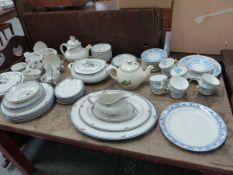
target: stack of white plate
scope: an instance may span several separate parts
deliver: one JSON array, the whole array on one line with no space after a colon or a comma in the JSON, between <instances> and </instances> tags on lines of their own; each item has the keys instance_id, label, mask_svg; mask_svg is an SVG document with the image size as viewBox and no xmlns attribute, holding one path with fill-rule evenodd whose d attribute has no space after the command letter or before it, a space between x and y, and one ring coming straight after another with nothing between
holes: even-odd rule
<instances>
[{"instance_id":1,"label":"stack of white plate","mask_svg":"<svg viewBox=\"0 0 233 175\"><path fill-rule=\"evenodd\" d=\"M18 123L19 122L23 122L31 120L36 118L48 111L52 106L54 103L54 92L52 86L51 86L47 84L41 84L37 82L31 81L32 82L28 81L30 82L21 83L11 88L4 97L1 104L1 110L5 118L10 121Z\"/></svg>"},{"instance_id":2,"label":"stack of white plate","mask_svg":"<svg viewBox=\"0 0 233 175\"><path fill-rule=\"evenodd\" d=\"M83 95L85 91L85 87L83 81L76 79L66 79L62 81L55 87L55 95L59 104L70 104L74 103L78 99L83 96Z\"/></svg>"},{"instance_id":3,"label":"stack of white plate","mask_svg":"<svg viewBox=\"0 0 233 175\"><path fill-rule=\"evenodd\" d=\"M98 113L95 109L94 105L90 102L90 98L96 97L104 91L102 91L93 93L83 97L74 104L71 111L71 120L76 129L77 129L84 134L94 138L106 140L123 140L133 138L143 134L147 132L152 128L153 128L157 120L157 114L153 104L143 97L139 95L123 91L117 90L108 90L103 93L129 93L129 96L125 98L128 102L130 107L130 112L127 114L118 116L114 116L115 119L119 118L121 120L110 120L114 119L102 113Z\"/></svg>"}]
</instances>

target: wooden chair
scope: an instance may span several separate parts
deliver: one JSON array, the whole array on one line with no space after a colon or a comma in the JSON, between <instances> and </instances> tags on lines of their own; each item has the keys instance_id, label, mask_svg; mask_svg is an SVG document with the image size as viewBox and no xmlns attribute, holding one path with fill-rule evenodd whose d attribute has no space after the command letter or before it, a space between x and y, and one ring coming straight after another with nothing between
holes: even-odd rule
<instances>
[{"instance_id":1,"label":"wooden chair","mask_svg":"<svg viewBox=\"0 0 233 175\"><path fill-rule=\"evenodd\" d=\"M6 29L10 29L12 35L14 35L14 31L11 23L4 23L0 24L0 33L1 31L6 40L8 40L8 39L5 32ZM1 36L0 38L0 42L3 47L3 42Z\"/></svg>"},{"instance_id":2,"label":"wooden chair","mask_svg":"<svg viewBox=\"0 0 233 175\"><path fill-rule=\"evenodd\" d=\"M14 36L8 40L6 46L0 50L0 72L2 72L9 68L10 66L16 62L21 61L19 60L23 59L23 53L27 51L30 51L28 42L25 36Z\"/></svg>"}]
</instances>

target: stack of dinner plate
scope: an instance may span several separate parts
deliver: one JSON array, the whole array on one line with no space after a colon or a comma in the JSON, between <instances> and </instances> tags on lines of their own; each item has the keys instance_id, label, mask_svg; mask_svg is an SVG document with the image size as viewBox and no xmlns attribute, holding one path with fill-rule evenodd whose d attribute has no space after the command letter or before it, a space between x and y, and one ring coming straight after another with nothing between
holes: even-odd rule
<instances>
[{"instance_id":1,"label":"stack of dinner plate","mask_svg":"<svg viewBox=\"0 0 233 175\"><path fill-rule=\"evenodd\" d=\"M71 120L75 128L80 132L84 134L97 139L110 140L123 140L133 138L144 134L154 127L157 120L157 113L152 103L143 97L137 94L131 93L126 91L116 90L106 90L93 93L83 97L76 102L73 106L71 112Z\"/></svg>"},{"instance_id":2,"label":"stack of dinner plate","mask_svg":"<svg viewBox=\"0 0 233 175\"><path fill-rule=\"evenodd\" d=\"M31 81L27 81L29 82L21 83L13 87L7 92L2 101L1 106L1 110L3 114L4 117L9 121L18 123L19 122L23 122L31 120L36 118L48 111L52 106L54 103L54 93L53 88L51 85L43 83L42 84L37 82Z\"/></svg>"},{"instance_id":3,"label":"stack of dinner plate","mask_svg":"<svg viewBox=\"0 0 233 175\"><path fill-rule=\"evenodd\" d=\"M55 95L57 99L56 101L60 104L71 104L75 102L83 95L85 91L85 87L83 81L82 81L78 79L66 79L62 81L55 87Z\"/></svg>"}]
</instances>

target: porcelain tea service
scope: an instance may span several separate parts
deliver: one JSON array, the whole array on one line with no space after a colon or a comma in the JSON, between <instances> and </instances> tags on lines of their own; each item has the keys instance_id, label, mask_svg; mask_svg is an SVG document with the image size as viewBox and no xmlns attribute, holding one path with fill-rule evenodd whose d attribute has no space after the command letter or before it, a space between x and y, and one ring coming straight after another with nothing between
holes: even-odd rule
<instances>
[{"instance_id":1,"label":"porcelain tea service","mask_svg":"<svg viewBox=\"0 0 233 175\"><path fill-rule=\"evenodd\" d=\"M210 74L203 74L202 76L198 78L198 82L199 88L200 93L204 95L210 95L214 93L214 92L220 84L220 81L214 76Z\"/></svg>"},{"instance_id":2,"label":"porcelain tea service","mask_svg":"<svg viewBox=\"0 0 233 175\"><path fill-rule=\"evenodd\" d=\"M93 46L91 48L92 57L94 57L96 59L100 59L105 61L108 62L111 60L112 56L112 48L110 44L106 43L98 43L100 44L96 44Z\"/></svg>"},{"instance_id":3,"label":"porcelain tea service","mask_svg":"<svg viewBox=\"0 0 233 175\"><path fill-rule=\"evenodd\" d=\"M27 69L22 72L24 77L24 80L27 81L39 80L39 79L41 75L41 70L35 69Z\"/></svg>"},{"instance_id":4,"label":"porcelain tea service","mask_svg":"<svg viewBox=\"0 0 233 175\"><path fill-rule=\"evenodd\" d=\"M168 81L168 77L165 75L154 75L150 77L150 85L151 89L154 94L160 95L164 94L168 92L168 85L167 87Z\"/></svg>"},{"instance_id":5,"label":"porcelain tea service","mask_svg":"<svg viewBox=\"0 0 233 175\"><path fill-rule=\"evenodd\" d=\"M42 61L43 57L44 56L40 53L36 52L26 52L24 53L25 61L26 63L30 63L32 61L36 61L34 60L38 61Z\"/></svg>"},{"instance_id":6,"label":"porcelain tea service","mask_svg":"<svg viewBox=\"0 0 233 175\"><path fill-rule=\"evenodd\" d=\"M24 62L20 62L20 63L15 64L11 66L11 71L16 71L17 73L17 71L21 72L26 69L27 65L28 64Z\"/></svg>"},{"instance_id":7,"label":"porcelain tea service","mask_svg":"<svg viewBox=\"0 0 233 175\"><path fill-rule=\"evenodd\" d=\"M122 115L126 115L130 113L130 109L128 101L125 99L130 96L130 94L125 92L126 93L110 93L104 92L96 96L89 96L88 100L93 106L96 111L104 114L109 116L116 117Z\"/></svg>"},{"instance_id":8,"label":"porcelain tea service","mask_svg":"<svg viewBox=\"0 0 233 175\"><path fill-rule=\"evenodd\" d=\"M159 64L159 68L161 69L162 74L164 74L168 76L168 77L170 76L170 72L175 65L177 61L175 59L171 58L165 58L167 59L163 59Z\"/></svg>"},{"instance_id":9,"label":"porcelain tea service","mask_svg":"<svg viewBox=\"0 0 233 175\"><path fill-rule=\"evenodd\" d=\"M168 85L169 91L171 97L176 99L181 98L183 97L185 93L189 86L189 83L185 78L177 76L175 76L171 78Z\"/></svg>"},{"instance_id":10,"label":"porcelain tea service","mask_svg":"<svg viewBox=\"0 0 233 175\"><path fill-rule=\"evenodd\" d=\"M128 61L124 63L119 67L121 68L117 68L114 66L110 66L109 69L109 73L112 78L118 81L118 82L123 88L130 89L134 89L140 86L142 82L146 80L150 75L151 71L153 67L152 66L148 66L146 70L144 71L138 62L134 61L132 61L126 60Z\"/></svg>"},{"instance_id":11,"label":"porcelain tea service","mask_svg":"<svg viewBox=\"0 0 233 175\"><path fill-rule=\"evenodd\" d=\"M74 36L70 36L70 38L67 42L60 45L60 50L61 52L64 56L67 61L71 62L86 58L88 58L89 54L89 51L91 47L91 45L86 46L86 48L83 48L80 41L75 38ZM65 46L66 50L65 52L64 48Z\"/></svg>"},{"instance_id":12,"label":"porcelain tea service","mask_svg":"<svg viewBox=\"0 0 233 175\"><path fill-rule=\"evenodd\" d=\"M50 84L55 85L59 82L60 78L60 74L61 75L58 69L56 68L58 67L56 67L51 64L46 64L45 67L45 72L40 78L41 82L49 83Z\"/></svg>"}]
</instances>

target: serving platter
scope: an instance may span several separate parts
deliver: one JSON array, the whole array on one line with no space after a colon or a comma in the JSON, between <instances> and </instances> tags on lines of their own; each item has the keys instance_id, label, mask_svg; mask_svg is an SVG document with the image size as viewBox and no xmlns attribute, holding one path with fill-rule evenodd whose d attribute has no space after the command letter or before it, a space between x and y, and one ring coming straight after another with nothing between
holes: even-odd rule
<instances>
[{"instance_id":1,"label":"serving platter","mask_svg":"<svg viewBox=\"0 0 233 175\"><path fill-rule=\"evenodd\" d=\"M142 125L148 120L151 114L151 108L147 101L145 101L143 97L142 99L140 96L134 95L135 96L128 97L127 100L133 106L136 111L133 111L133 117L132 115L130 120L130 117L128 120L119 122L109 122L102 120L98 118L93 114L91 108L92 110L93 105L87 100L86 100L81 104L79 114L80 114L80 118L88 125L99 130L114 132L117 131L125 131L134 129L141 126ZM114 116L116 118L120 116Z\"/></svg>"},{"instance_id":2,"label":"serving platter","mask_svg":"<svg viewBox=\"0 0 233 175\"><path fill-rule=\"evenodd\" d=\"M214 111L207 107L197 103L187 102L182 102L180 103L176 103L171 105L165 109L162 113L160 117L160 127L162 131L166 138L176 145L186 150L197 152L204 152L214 150L220 146L224 143L227 136L227 128L222 118Z\"/></svg>"},{"instance_id":3,"label":"serving platter","mask_svg":"<svg viewBox=\"0 0 233 175\"><path fill-rule=\"evenodd\" d=\"M81 105L87 100L87 96L85 96L78 101L74 104L71 110L71 121L72 123L75 127L77 129L82 133L89 136L97 139L110 140L123 140L133 138L143 134L147 132L154 127L155 124L157 120L157 113L153 105L146 99L142 97L150 106L151 111L149 119L142 125L134 129L133 129L126 131L120 131L112 132L99 130L92 127L88 125L81 119L80 110ZM111 92L120 92L116 90L114 90L116 91L112 90ZM97 94L101 92L97 92L96 94Z\"/></svg>"},{"instance_id":4,"label":"serving platter","mask_svg":"<svg viewBox=\"0 0 233 175\"><path fill-rule=\"evenodd\" d=\"M212 64L212 69L214 69L210 73L215 76L219 76L220 75L222 70L221 66L217 61L212 58L206 56L200 55L190 55L185 57L180 60L179 61L177 65L180 66L185 66L187 69L192 70L193 65L197 64L203 64L204 67L211 67ZM189 71L189 73L188 77L191 79L197 79L199 75L195 74L193 71Z\"/></svg>"}]
</instances>

